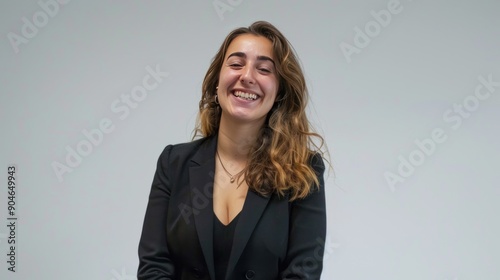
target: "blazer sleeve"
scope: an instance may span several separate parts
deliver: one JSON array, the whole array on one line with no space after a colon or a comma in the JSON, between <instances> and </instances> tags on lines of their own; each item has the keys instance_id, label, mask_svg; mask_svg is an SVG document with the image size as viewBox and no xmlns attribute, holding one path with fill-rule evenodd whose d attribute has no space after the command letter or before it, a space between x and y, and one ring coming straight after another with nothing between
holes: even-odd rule
<instances>
[{"instance_id":1,"label":"blazer sleeve","mask_svg":"<svg viewBox=\"0 0 500 280\"><path fill-rule=\"evenodd\" d=\"M319 188L315 190L305 198L293 201L291 204L290 215L290 227L288 247L283 269L281 270L280 279L320 279L323 266L323 259L326 231L326 210L324 180L323 176L325 167L321 154L317 154L313 157L311 162L319 181Z\"/></svg>"},{"instance_id":2,"label":"blazer sleeve","mask_svg":"<svg viewBox=\"0 0 500 280\"><path fill-rule=\"evenodd\" d=\"M167 214L171 190L171 183L169 173L169 157L172 146L170 145L164 149L157 162L157 168L153 180L148 202L138 249L139 263L137 280L167 280L175 278L175 267L168 250L166 233Z\"/></svg>"}]
</instances>

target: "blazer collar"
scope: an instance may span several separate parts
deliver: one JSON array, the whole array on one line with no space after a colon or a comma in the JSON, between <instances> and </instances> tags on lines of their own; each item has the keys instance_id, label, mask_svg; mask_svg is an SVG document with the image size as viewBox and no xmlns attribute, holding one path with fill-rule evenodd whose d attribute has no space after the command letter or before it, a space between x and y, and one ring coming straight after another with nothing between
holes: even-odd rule
<instances>
[{"instance_id":1,"label":"blazer collar","mask_svg":"<svg viewBox=\"0 0 500 280\"><path fill-rule=\"evenodd\" d=\"M213 253L213 223L214 219L213 210L213 185L215 173L215 152L217 145L217 137L215 136L206 139L202 142L197 150L191 159L192 164L189 169L189 182L191 194L192 213L194 216L195 226L210 278L215 280L215 271Z\"/></svg>"},{"instance_id":2,"label":"blazer collar","mask_svg":"<svg viewBox=\"0 0 500 280\"><path fill-rule=\"evenodd\" d=\"M213 186L215 174L215 155L217 144L217 136L207 138L200 146L191 159L193 163L189 169L191 196L191 200L195 224L201 248L204 255L211 279L215 279L215 270L213 254L213 225L214 221L213 202ZM265 209L269 201L270 197L263 197L249 190L241 213L240 214L235 230L232 249L230 255L227 272L227 277L231 274L235 267L253 231Z\"/></svg>"}]
</instances>

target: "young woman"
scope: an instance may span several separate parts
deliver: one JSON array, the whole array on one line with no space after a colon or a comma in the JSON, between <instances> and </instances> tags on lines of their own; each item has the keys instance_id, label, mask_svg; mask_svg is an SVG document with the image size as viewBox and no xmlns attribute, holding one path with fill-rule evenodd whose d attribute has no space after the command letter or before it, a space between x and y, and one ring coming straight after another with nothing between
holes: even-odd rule
<instances>
[{"instance_id":1,"label":"young woman","mask_svg":"<svg viewBox=\"0 0 500 280\"><path fill-rule=\"evenodd\" d=\"M325 168L319 148L314 144L313 137L323 140L318 134L311 132L305 111L308 95L304 77L296 56L288 40L270 23L259 21L246 28L234 29L226 38L213 60L204 79L196 134L202 138L188 143L167 146L160 155L149 198L139 248L138 280L171 279L320 279L326 230L326 215L323 173Z\"/></svg>"}]
</instances>

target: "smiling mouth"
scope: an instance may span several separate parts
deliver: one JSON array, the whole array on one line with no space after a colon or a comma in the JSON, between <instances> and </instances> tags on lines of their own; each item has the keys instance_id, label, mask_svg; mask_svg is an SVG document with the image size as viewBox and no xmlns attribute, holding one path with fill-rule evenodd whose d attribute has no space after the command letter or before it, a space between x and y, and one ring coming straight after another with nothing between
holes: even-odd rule
<instances>
[{"instance_id":1,"label":"smiling mouth","mask_svg":"<svg viewBox=\"0 0 500 280\"><path fill-rule=\"evenodd\" d=\"M234 91L232 94L237 97L246 100L256 100L258 97L258 95L252 93L248 93L241 91Z\"/></svg>"}]
</instances>

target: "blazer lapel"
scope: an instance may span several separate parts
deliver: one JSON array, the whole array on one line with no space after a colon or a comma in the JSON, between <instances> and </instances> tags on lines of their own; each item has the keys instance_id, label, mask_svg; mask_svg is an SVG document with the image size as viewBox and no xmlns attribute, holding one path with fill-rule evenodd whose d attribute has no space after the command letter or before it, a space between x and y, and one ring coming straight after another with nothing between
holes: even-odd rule
<instances>
[{"instance_id":1,"label":"blazer lapel","mask_svg":"<svg viewBox=\"0 0 500 280\"><path fill-rule=\"evenodd\" d=\"M189 169L191 196L191 200L195 224L201 248L203 252L211 279L215 279L215 268L213 254L213 225L214 221L213 206L213 187L215 172L215 153L217 141L217 135L207 139L193 156L191 160L193 163ZM234 269L239 259L271 197L263 197L250 190L249 190L235 229L233 245L231 251L226 275L229 276Z\"/></svg>"},{"instance_id":2,"label":"blazer lapel","mask_svg":"<svg viewBox=\"0 0 500 280\"><path fill-rule=\"evenodd\" d=\"M191 160L195 163L189 169L189 175L190 179L189 183L191 190L191 200L195 224L200 244L207 266L208 271L211 279L215 279L215 270L213 254L213 186L215 170L215 161L216 137L212 137L202 144Z\"/></svg>"},{"instance_id":3,"label":"blazer lapel","mask_svg":"<svg viewBox=\"0 0 500 280\"><path fill-rule=\"evenodd\" d=\"M271 196L263 197L254 192L249 190L242 210L241 212L235 229L233 243L228 264L227 272L226 276L231 275L246 245L266 207L270 199Z\"/></svg>"}]
</instances>

